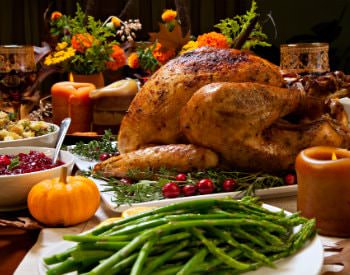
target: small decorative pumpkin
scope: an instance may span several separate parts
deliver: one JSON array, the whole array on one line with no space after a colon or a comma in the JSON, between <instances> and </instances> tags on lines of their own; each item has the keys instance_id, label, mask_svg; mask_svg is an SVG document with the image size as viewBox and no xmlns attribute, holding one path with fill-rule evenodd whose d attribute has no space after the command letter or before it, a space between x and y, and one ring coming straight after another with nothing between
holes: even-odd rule
<instances>
[{"instance_id":1,"label":"small decorative pumpkin","mask_svg":"<svg viewBox=\"0 0 350 275\"><path fill-rule=\"evenodd\" d=\"M33 217L42 223L49 226L71 226L86 221L92 217L98 208L100 203L100 194L94 182L86 177L78 176L71 176L67 177L67 168L63 166L60 178L47 179L36 184L30 191L28 197L28 207L30 212Z\"/></svg>"}]
</instances>

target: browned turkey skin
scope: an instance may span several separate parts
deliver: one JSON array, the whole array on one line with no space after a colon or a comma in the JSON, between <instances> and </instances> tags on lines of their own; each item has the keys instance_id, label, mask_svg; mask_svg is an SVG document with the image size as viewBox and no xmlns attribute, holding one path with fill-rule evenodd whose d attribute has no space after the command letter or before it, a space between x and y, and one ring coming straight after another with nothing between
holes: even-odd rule
<instances>
[{"instance_id":1,"label":"browned turkey skin","mask_svg":"<svg viewBox=\"0 0 350 275\"><path fill-rule=\"evenodd\" d=\"M124 176L129 168L158 168L163 167L174 168L180 171L187 171L195 169L204 169L217 166L219 157L221 162L233 168L248 170L279 171L292 167L297 153L304 148L317 145L328 145L340 147L348 147L350 143L350 136L346 120L337 121L323 111L323 102L306 100L304 89L290 88L283 88L284 83L278 67L261 58L235 50L221 50L210 48L202 48L183 55L169 62L156 73L144 86L132 102L121 126L118 139L118 145L121 155L98 164L94 169L107 175ZM302 125L288 122L285 118L294 114L313 113L310 107L318 109L312 120L308 119ZM180 143L193 144L186 145Z\"/></svg>"},{"instance_id":2,"label":"browned turkey skin","mask_svg":"<svg viewBox=\"0 0 350 275\"><path fill-rule=\"evenodd\" d=\"M183 142L182 135L179 125L179 119L180 111L186 104L193 94L200 88L207 84L218 82L253 82L266 84L276 86L282 86L284 82L278 67L258 57L236 50L219 50L215 48L202 48L185 54L169 62L154 74L148 82L143 86L141 91L137 94L130 106L128 111L122 122L119 133L118 142L118 146L121 153L124 153L136 150L148 144L175 144Z\"/></svg>"}]
</instances>

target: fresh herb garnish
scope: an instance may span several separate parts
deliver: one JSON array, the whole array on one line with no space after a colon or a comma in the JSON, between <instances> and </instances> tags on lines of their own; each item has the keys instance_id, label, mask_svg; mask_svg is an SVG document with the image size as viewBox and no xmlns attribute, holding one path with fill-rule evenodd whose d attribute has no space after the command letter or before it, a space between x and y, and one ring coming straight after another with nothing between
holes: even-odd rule
<instances>
[{"instance_id":1,"label":"fresh herb garnish","mask_svg":"<svg viewBox=\"0 0 350 275\"><path fill-rule=\"evenodd\" d=\"M93 140L86 144L82 141L77 143L74 147L74 148L68 150L75 154L85 158L85 159L90 161L94 161L98 160L100 155L103 153L114 154L117 152L117 148L114 142L115 142L115 137L112 133L111 130L106 130L101 140Z\"/></svg>"},{"instance_id":2,"label":"fresh herb garnish","mask_svg":"<svg viewBox=\"0 0 350 275\"><path fill-rule=\"evenodd\" d=\"M139 170L141 169L133 169L128 171L128 177L136 180L136 182L132 184L125 184L120 179L104 177L104 176L98 173L91 172L85 172L86 175L99 179L106 181L104 192L114 192L115 195L113 201L119 205L144 202L163 199L162 190L163 186L170 181L176 181L176 172L163 168L156 171L151 169ZM233 191L242 191L238 196L249 195L255 195L255 191L258 189L262 189L276 187L284 185L283 179L280 177L260 172L255 173L251 173L235 171L224 171L216 169L193 172L187 173L187 178L185 182L181 182L180 185L195 184L201 179L206 178L210 178L215 185L216 192L223 192L221 188L222 182L226 179L234 179L237 183L237 188Z\"/></svg>"},{"instance_id":3,"label":"fresh herb garnish","mask_svg":"<svg viewBox=\"0 0 350 275\"><path fill-rule=\"evenodd\" d=\"M220 21L220 23L214 26L219 29L221 33L227 37L229 43L235 44L235 39L238 39L242 33L246 31L246 30L256 17L260 15L257 12L257 3L253 0L250 10L248 10L246 14L242 15L237 15L232 18L227 18ZM267 35L263 32L261 24L257 22L251 32L242 46L242 49L249 49L256 46L262 46L264 47L272 45L265 41L268 39Z\"/></svg>"},{"instance_id":4,"label":"fresh herb garnish","mask_svg":"<svg viewBox=\"0 0 350 275\"><path fill-rule=\"evenodd\" d=\"M7 168L9 169L7 170L12 170L20 164L20 161L18 156L17 156L13 158L12 158L10 163Z\"/></svg>"}]
</instances>

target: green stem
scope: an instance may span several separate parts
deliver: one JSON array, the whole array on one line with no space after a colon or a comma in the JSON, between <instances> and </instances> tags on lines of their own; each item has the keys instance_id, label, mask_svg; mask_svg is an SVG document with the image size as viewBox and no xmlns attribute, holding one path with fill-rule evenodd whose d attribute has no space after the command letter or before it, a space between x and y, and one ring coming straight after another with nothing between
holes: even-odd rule
<instances>
[{"instance_id":1,"label":"green stem","mask_svg":"<svg viewBox=\"0 0 350 275\"><path fill-rule=\"evenodd\" d=\"M221 249L215 246L213 242L206 238L204 236L200 230L196 228L191 229L196 237L199 238L212 254L220 259L232 268L238 270L245 270L249 268L249 264L244 263L238 261L231 257L227 254Z\"/></svg>"},{"instance_id":2,"label":"green stem","mask_svg":"<svg viewBox=\"0 0 350 275\"><path fill-rule=\"evenodd\" d=\"M188 239L181 242L181 243L174 247L170 249L164 253L147 265L143 273L143 274L147 275L149 274L153 274L153 271L160 267L166 262L173 257L174 257L174 255L186 247L189 243Z\"/></svg>"},{"instance_id":3,"label":"green stem","mask_svg":"<svg viewBox=\"0 0 350 275\"><path fill-rule=\"evenodd\" d=\"M144 266L146 260L155 242L155 240L154 239L145 243L141 249L139 254L132 268L130 275L140 275L142 274L142 270Z\"/></svg>"},{"instance_id":4,"label":"green stem","mask_svg":"<svg viewBox=\"0 0 350 275\"><path fill-rule=\"evenodd\" d=\"M197 252L182 268L181 270L176 273L176 275L190 275L197 267L201 265L208 252L209 251L205 248L203 248Z\"/></svg>"}]
</instances>

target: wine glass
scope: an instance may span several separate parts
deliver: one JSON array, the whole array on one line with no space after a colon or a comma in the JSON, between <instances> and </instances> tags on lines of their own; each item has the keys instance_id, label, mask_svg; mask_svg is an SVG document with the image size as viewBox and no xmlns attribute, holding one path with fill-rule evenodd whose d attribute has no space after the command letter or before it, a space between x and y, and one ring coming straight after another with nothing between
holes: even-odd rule
<instances>
[{"instance_id":1,"label":"wine glass","mask_svg":"<svg viewBox=\"0 0 350 275\"><path fill-rule=\"evenodd\" d=\"M21 119L21 105L25 99L25 94L34 83L37 77L35 60L34 55L34 49L32 46L14 45L0 45L0 96L2 103L2 108L9 109L11 107L17 119Z\"/></svg>"}]
</instances>

